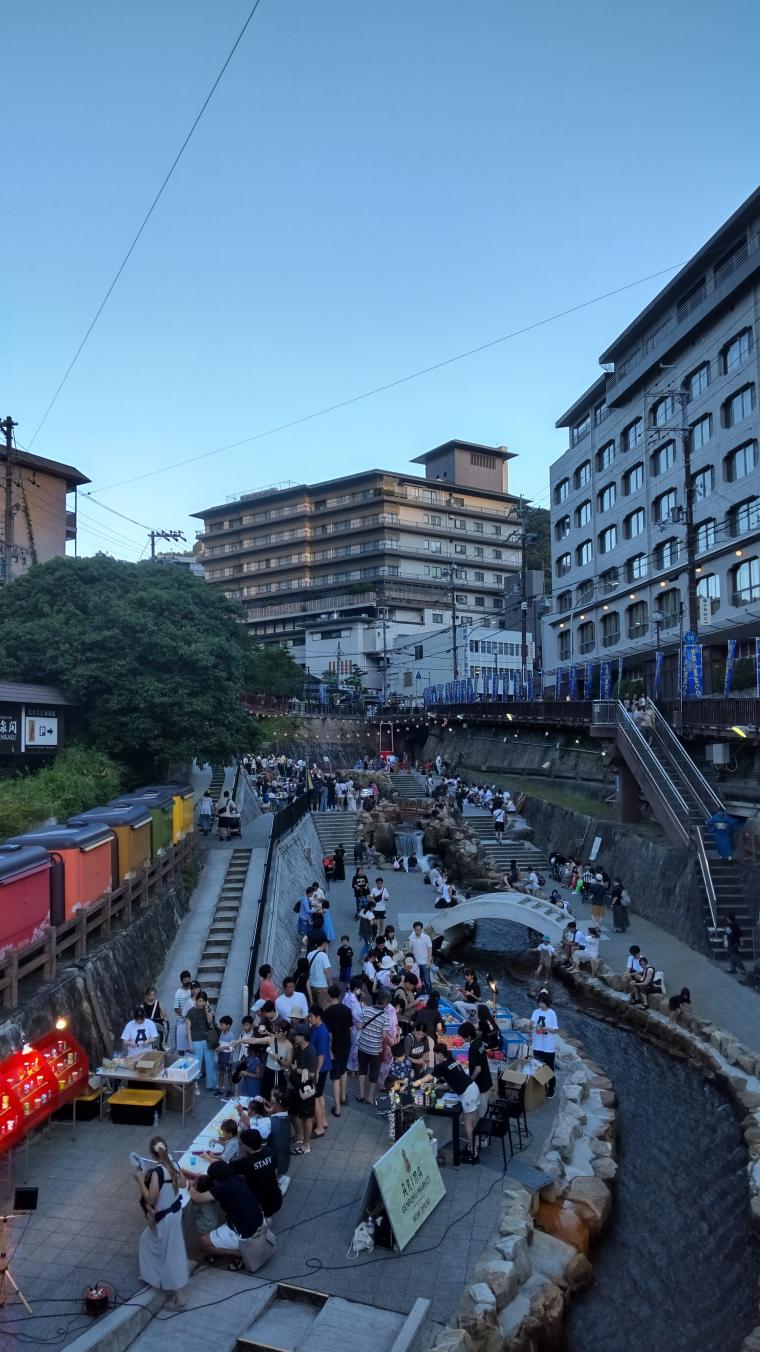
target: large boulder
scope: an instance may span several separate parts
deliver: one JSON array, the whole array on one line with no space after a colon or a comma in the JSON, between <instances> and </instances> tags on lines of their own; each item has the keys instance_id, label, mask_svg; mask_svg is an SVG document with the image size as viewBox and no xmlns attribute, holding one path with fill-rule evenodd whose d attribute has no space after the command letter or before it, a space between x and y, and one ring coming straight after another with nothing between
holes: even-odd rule
<instances>
[{"instance_id":1,"label":"large boulder","mask_svg":"<svg viewBox=\"0 0 760 1352\"><path fill-rule=\"evenodd\" d=\"M600 1177L583 1177L572 1179L567 1196L578 1212L588 1225L591 1234L594 1238L599 1235L609 1216L611 1208L611 1196L609 1188Z\"/></svg>"}]
</instances>

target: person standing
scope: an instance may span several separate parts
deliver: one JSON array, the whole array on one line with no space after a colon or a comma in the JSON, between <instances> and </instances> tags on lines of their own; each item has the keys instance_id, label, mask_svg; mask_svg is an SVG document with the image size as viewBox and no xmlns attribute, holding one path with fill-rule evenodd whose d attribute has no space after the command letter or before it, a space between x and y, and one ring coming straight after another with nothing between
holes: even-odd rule
<instances>
[{"instance_id":1,"label":"person standing","mask_svg":"<svg viewBox=\"0 0 760 1352\"><path fill-rule=\"evenodd\" d=\"M191 990L191 973L187 970L183 970L180 974L180 985L175 993L174 1000L175 1030L175 1047L178 1052L185 1052L191 1050L187 1038L186 1018L189 1010L193 1003L193 996Z\"/></svg>"},{"instance_id":2,"label":"person standing","mask_svg":"<svg viewBox=\"0 0 760 1352\"><path fill-rule=\"evenodd\" d=\"M317 1065L317 1055L310 1041L310 1028L308 1024L299 1024L291 1032L295 1049L295 1062L291 1072L291 1100L296 1139L292 1149L292 1154L301 1155L311 1153L310 1144L315 1118L315 1096Z\"/></svg>"},{"instance_id":3,"label":"person standing","mask_svg":"<svg viewBox=\"0 0 760 1352\"><path fill-rule=\"evenodd\" d=\"M384 930L387 904L390 898L382 877L378 877L375 881L375 886L371 889L370 894L375 917L378 922L378 926L379 930Z\"/></svg>"},{"instance_id":4,"label":"person standing","mask_svg":"<svg viewBox=\"0 0 760 1352\"><path fill-rule=\"evenodd\" d=\"M385 1030L385 1006L387 997L383 994L378 997L378 1005L363 1004L361 1014L361 1025L357 1039L358 1061L358 1089L357 1102L373 1105L376 1097Z\"/></svg>"},{"instance_id":5,"label":"person standing","mask_svg":"<svg viewBox=\"0 0 760 1352\"><path fill-rule=\"evenodd\" d=\"M503 806L496 806L493 810L493 816L494 828L497 842L501 842L503 838L505 825L505 811Z\"/></svg>"},{"instance_id":6,"label":"person standing","mask_svg":"<svg viewBox=\"0 0 760 1352\"><path fill-rule=\"evenodd\" d=\"M623 933L629 928L628 907L630 899L619 877L615 877L610 892L610 900L612 908L613 926L616 933Z\"/></svg>"},{"instance_id":7,"label":"person standing","mask_svg":"<svg viewBox=\"0 0 760 1352\"><path fill-rule=\"evenodd\" d=\"M215 1090L217 1086L216 1068L214 1051L218 1043L218 1032L206 992L200 991L195 1000L193 1007L189 1009L186 1019L187 1036L188 1040L205 1076L206 1090Z\"/></svg>"},{"instance_id":8,"label":"person standing","mask_svg":"<svg viewBox=\"0 0 760 1352\"><path fill-rule=\"evenodd\" d=\"M135 1172L147 1225L140 1237L138 1255L140 1278L150 1287L172 1293L164 1308L185 1309L184 1291L189 1281L189 1269L182 1224L182 1211L180 1193L186 1186L185 1180L170 1154L165 1140L158 1135L149 1141L149 1152L155 1163L144 1175L142 1169Z\"/></svg>"},{"instance_id":9,"label":"person standing","mask_svg":"<svg viewBox=\"0 0 760 1352\"><path fill-rule=\"evenodd\" d=\"M308 982L310 990L311 1001L324 1008L327 1003L327 993L332 977L330 957L327 951L327 939L323 937L307 955L308 967Z\"/></svg>"},{"instance_id":10,"label":"person standing","mask_svg":"<svg viewBox=\"0 0 760 1352\"><path fill-rule=\"evenodd\" d=\"M552 973L552 960L556 954L556 950L550 940L549 936L543 935L541 941L537 946L538 958L538 966L535 974L538 979L548 981L550 980Z\"/></svg>"},{"instance_id":11,"label":"person standing","mask_svg":"<svg viewBox=\"0 0 760 1352\"><path fill-rule=\"evenodd\" d=\"M459 1027L458 1032L459 1036L469 1043L468 1050L468 1072L472 1080L477 1084L480 1095L480 1104L479 1113L481 1118L487 1115L490 1097L493 1087L493 1079L485 1039L475 1027L472 1021L468 1020Z\"/></svg>"},{"instance_id":12,"label":"person standing","mask_svg":"<svg viewBox=\"0 0 760 1352\"><path fill-rule=\"evenodd\" d=\"M329 1032L331 1040L331 1058L330 1077L332 1084L334 1103L331 1112L334 1117L341 1117L342 1104L347 1102L348 1063L351 1050L351 1038L353 1023L352 1011L341 1001L341 991L338 985L333 984L328 989L328 1002L323 1012L323 1022Z\"/></svg>"},{"instance_id":13,"label":"person standing","mask_svg":"<svg viewBox=\"0 0 760 1352\"><path fill-rule=\"evenodd\" d=\"M212 798L209 789L206 789L200 801L198 811L198 822L201 833L207 836L212 832L214 814L214 807Z\"/></svg>"},{"instance_id":14,"label":"person standing","mask_svg":"<svg viewBox=\"0 0 760 1352\"><path fill-rule=\"evenodd\" d=\"M159 1000L154 985L147 988L144 1002L147 1018L154 1023L159 1032L159 1041L158 1046L162 1049L169 1048L170 1030L170 1021Z\"/></svg>"},{"instance_id":15,"label":"person standing","mask_svg":"<svg viewBox=\"0 0 760 1352\"><path fill-rule=\"evenodd\" d=\"M309 1013L310 1043L316 1054L315 1107L315 1127L313 1133L313 1137L321 1137L325 1134L326 1122L324 1095L327 1078L332 1065L330 1032L322 1020L322 1007L316 1003L311 1006Z\"/></svg>"},{"instance_id":16,"label":"person standing","mask_svg":"<svg viewBox=\"0 0 760 1352\"><path fill-rule=\"evenodd\" d=\"M432 992L431 975L431 970L433 948L430 936L425 933L421 922L417 921L413 925L413 929L408 940L412 955L419 969L419 974L425 990L428 995Z\"/></svg>"},{"instance_id":17,"label":"person standing","mask_svg":"<svg viewBox=\"0 0 760 1352\"><path fill-rule=\"evenodd\" d=\"M363 867L359 864L356 869L351 882L352 889L354 894L355 904L355 919L359 919L359 914L363 907L364 903L369 897L370 891L370 887L368 879Z\"/></svg>"},{"instance_id":18,"label":"person standing","mask_svg":"<svg viewBox=\"0 0 760 1352\"><path fill-rule=\"evenodd\" d=\"M556 1033L558 1029L557 1015L551 1007L548 992L542 991L539 995L537 1008L532 1012L531 1021L533 1037L533 1058L547 1065L554 1074L556 1055ZM546 1098L554 1097L556 1089L556 1074L546 1086Z\"/></svg>"},{"instance_id":19,"label":"person standing","mask_svg":"<svg viewBox=\"0 0 760 1352\"><path fill-rule=\"evenodd\" d=\"M735 914L731 913L728 918L724 933L724 941L729 959L729 973L734 975L738 971L745 973L746 967L740 955L742 936L742 931Z\"/></svg>"},{"instance_id":20,"label":"person standing","mask_svg":"<svg viewBox=\"0 0 760 1352\"><path fill-rule=\"evenodd\" d=\"M333 877L335 881L345 881L345 848L343 844L339 843L336 848L334 854L334 872Z\"/></svg>"},{"instance_id":21,"label":"person standing","mask_svg":"<svg viewBox=\"0 0 760 1352\"><path fill-rule=\"evenodd\" d=\"M296 990L295 980L291 975L283 980L283 993L275 1001L275 1010L281 1021L289 1023L305 1021L308 1011L308 1005L306 997Z\"/></svg>"}]
</instances>

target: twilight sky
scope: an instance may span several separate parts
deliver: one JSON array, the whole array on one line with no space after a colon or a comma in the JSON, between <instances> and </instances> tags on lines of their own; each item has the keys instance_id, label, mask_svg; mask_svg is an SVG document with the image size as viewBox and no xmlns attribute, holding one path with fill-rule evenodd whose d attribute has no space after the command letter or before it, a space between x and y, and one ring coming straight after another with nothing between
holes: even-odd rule
<instances>
[{"instance_id":1,"label":"twilight sky","mask_svg":"<svg viewBox=\"0 0 760 1352\"><path fill-rule=\"evenodd\" d=\"M409 458L453 436L507 445L521 457L510 465L510 487L546 505L549 464L567 445L553 421L598 374L597 355L668 279L650 281L429 375L275 434L158 474L160 469L290 422L686 260L758 182L756 79L760 16L756 0L729 0L719 13L707 0L639 0L636 5L480 0L263 0L91 336L31 449L75 464L91 478L101 503L136 519L136 526L81 498L80 550L139 557L148 527L196 530L187 514L235 494L285 480L313 480L373 466L407 469ZM251 8L252 0L73 0L17 0L0 15L0 34L10 91L0 134L5 174L3 321L0 337L0 413L16 418L18 444L27 447L131 240Z\"/></svg>"}]
</instances>

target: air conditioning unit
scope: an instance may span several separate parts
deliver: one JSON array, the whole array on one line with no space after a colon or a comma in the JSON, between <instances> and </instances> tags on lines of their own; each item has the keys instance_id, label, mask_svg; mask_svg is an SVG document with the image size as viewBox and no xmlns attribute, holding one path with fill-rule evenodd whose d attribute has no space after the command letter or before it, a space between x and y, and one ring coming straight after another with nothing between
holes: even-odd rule
<instances>
[{"instance_id":1,"label":"air conditioning unit","mask_svg":"<svg viewBox=\"0 0 760 1352\"><path fill-rule=\"evenodd\" d=\"M729 744L720 742L716 742L706 745L706 760L710 763L716 766L725 766L729 764L731 757L731 752Z\"/></svg>"}]
</instances>

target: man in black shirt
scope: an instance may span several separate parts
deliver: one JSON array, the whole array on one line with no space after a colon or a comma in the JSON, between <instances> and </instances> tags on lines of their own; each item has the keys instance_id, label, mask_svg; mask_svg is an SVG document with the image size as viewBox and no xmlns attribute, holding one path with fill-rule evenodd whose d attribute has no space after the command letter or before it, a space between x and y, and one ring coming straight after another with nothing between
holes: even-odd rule
<instances>
[{"instance_id":1,"label":"man in black shirt","mask_svg":"<svg viewBox=\"0 0 760 1352\"><path fill-rule=\"evenodd\" d=\"M435 1031L439 1016L439 998L438 993L434 992L428 996L426 1005L416 1011L415 1016L415 1026L422 1025L430 1036L435 1037Z\"/></svg>"},{"instance_id":2,"label":"man in black shirt","mask_svg":"<svg viewBox=\"0 0 760 1352\"><path fill-rule=\"evenodd\" d=\"M474 1136L475 1128L480 1117L480 1092L478 1087L444 1044L439 1044L436 1048L436 1058L433 1072L437 1079L446 1083L449 1090L457 1096L462 1106L462 1121L471 1158L475 1163L477 1159L474 1150Z\"/></svg>"},{"instance_id":3,"label":"man in black shirt","mask_svg":"<svg viewBox=\"0 0 760 1352\"><path fill-rule=\"evenodd\" d=\"M333 1116L340 1117L342 1104L347 1101L347 1065L351 1049L351 1034L353 1021L350 1009L341 1002L341 991L338 985L333 984L327 989L328 1002L322 1013L322 1019L331 1036L331 1050L332 1060L330 1072L334 1101L334 1105L331 1111Z\"/></svg>"},{"instance_id":4,"label":"man in black shirt","mask_svg":"<svg viewBox=\"0 0 760 1352\"><path fill-rule=\"evenodd\" d=\"M256 1199L244 1180L233 1173L228 1164L222 1161L215 1161L209 1165L207 1175L198 1178L190 1187L190 1199L199 1203L207 1202L210 1194L225 1213L225 1223L207 1234L200 1236L200 1246L206 1254L222 1256L238 1257L240 1253L240 1240L252 1237L264 1222L263 1212Z\"/></svg>"},{"instance_id":5,"label":"man in black shirt","mask_svg":"<svg viewBox=\"0 0 760 1352\"><path fill-rule=\"evenodd\" d=\"M266 1219L277 1213L282 1205L282 1195L278 1183L275 1162L272 1153L257 1130L251 1128L240 1131L238 1139L243 1152L231 1163L233 1173L243 1178L258 1202Z\"/></svg>"}]
</instances>

